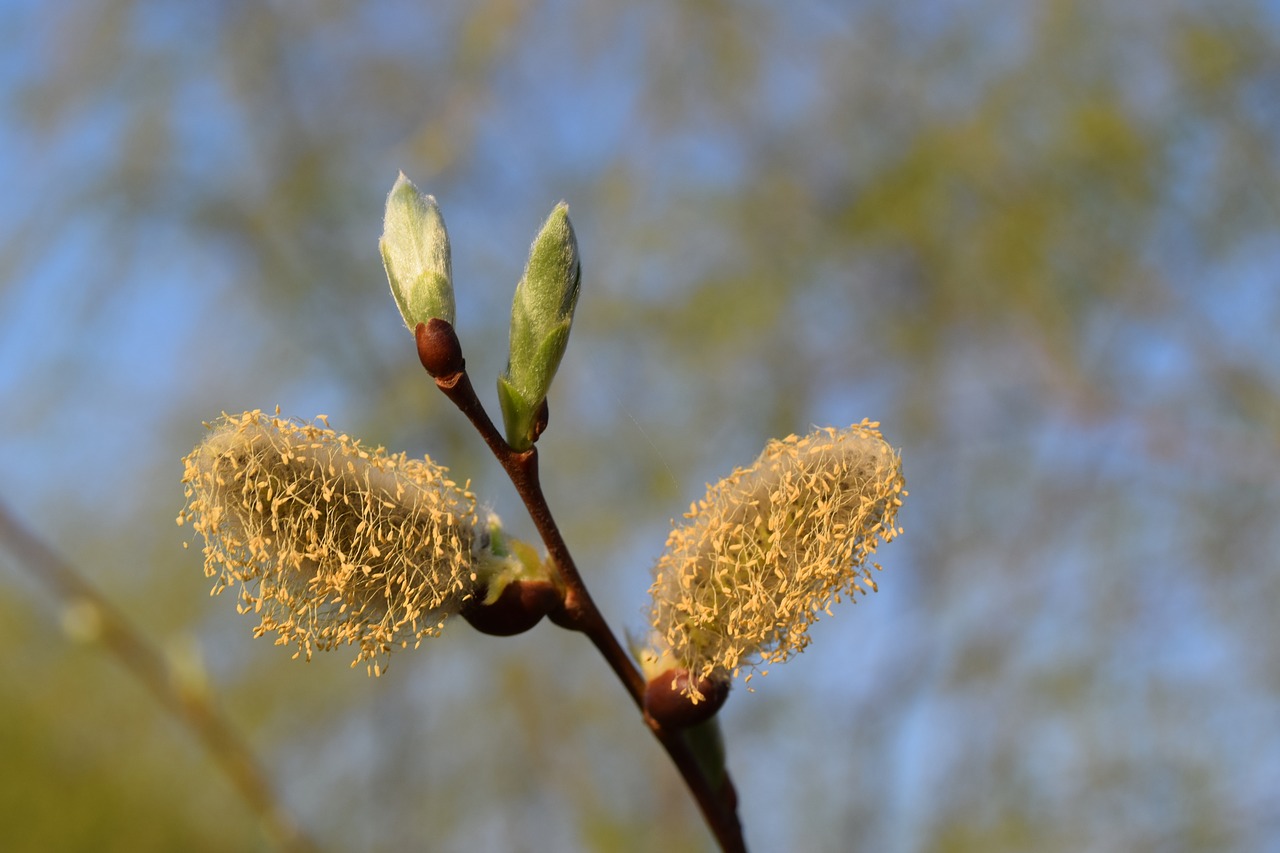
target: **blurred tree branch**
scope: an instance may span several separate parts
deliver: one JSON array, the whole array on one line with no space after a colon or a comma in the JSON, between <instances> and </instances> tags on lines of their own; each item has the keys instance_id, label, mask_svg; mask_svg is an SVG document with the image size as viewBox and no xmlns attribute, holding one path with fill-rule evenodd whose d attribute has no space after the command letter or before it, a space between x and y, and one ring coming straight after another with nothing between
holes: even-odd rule
<instances>
[{"instance_id":1,"label":"blurred tree branch","mask_svg":"<svg viewBox=\"0 0 1280 853\"><path fill-rule=\"evenodd\" d=\"M313 853L319 849L297 826L267 781L266 773L234 726L214 705L207 684L176 672L162 653L135 628L127 617L78 574L72 565L20 523L9 508L0 501L0 548L7 550L20 568L54 598L64 617L75 620L79 637L96 643L136 677L151 692L155 699L199 740L208 755L225 774L274 844L287 853Z\"/></svg>"}]
</instances>

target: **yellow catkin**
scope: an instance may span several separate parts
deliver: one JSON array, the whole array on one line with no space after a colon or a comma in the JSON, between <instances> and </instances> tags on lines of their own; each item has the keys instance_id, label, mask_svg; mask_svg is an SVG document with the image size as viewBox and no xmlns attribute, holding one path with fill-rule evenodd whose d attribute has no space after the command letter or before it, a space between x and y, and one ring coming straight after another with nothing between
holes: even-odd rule
<instances>
[{"instance_id":1,"label":"yellow catkin","mask_svg":"<svg viewBox=\"0 0 1280 853\"><path fill-rule=\"evenodd\" d=\"M215 578L214 593L238 586L238 609L261 619L254 636L275 633L277 645L297 644L299 657L347 644L358 648L353 666L365 661L373 674L382 672L389 651L439 633L445 619L473 594L472 547L476 517L475 496L449 479L448 470L430 461L368 448L327 428L327 422L306 423L252 412L222 417L203 443L183 460L187 504L177 522L189 521L204 540L205 575Z\"/></svg>"},{"instance_id":2,"label":"yellow catkin","mask_svg":"<svg viewBox=\"0 0 1280 853\"><path fill-rule=\"evenodd\" d=\"M883 439L875 423L866 421L844 430L820 429L806 436L771 441L750 468L739 469L712 487L686 514L687 523L674 528L655 568L650 615L657 642L697 678L727 678L744 666L781 662L808 646L810 625L837 600L876 589L866 562L879 546L902 532L894 524L905 492L900 457Z\"/></svg>"}]
</instances>

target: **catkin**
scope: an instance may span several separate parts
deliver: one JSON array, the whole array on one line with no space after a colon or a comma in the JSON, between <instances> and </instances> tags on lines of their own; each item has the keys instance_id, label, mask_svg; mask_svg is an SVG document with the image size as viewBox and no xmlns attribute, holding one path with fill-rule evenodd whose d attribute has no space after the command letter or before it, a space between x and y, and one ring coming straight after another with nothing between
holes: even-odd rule
<instances>
[{"instance_id":1,"label":"catkin","mask_svg":"<svg viewBox=\"0 0 1280 853\"><path fill-rule=\"evenodd\" d=\"M187 504L177 522L189 521L204 540L205 576L215 578L213 593L237 586L239 612L253 612L260 620L254 636L275 633L277 645L296 644L298 658L346 644L358 648L353 666L367 660L370 672L379 675L389 651L440 633L445 617L457 611L476 589L471 557L476 517L475 496L449 479L447 470L431 461L369 448L328 428L322 418L310 423L273 417L257 411L224 417L212 426L208 438L183 460Z\"/></svg>"},{"instance_id":2,"label":"catkin","mask_svg":"<svg viewBox=\"0 0 1280 853\"><path fill-rule=\"evenodd\" d=\"M865 421L846 430L820 429L806 436L771 441L751 467L737 470L714 486L686 514L687 523L674 528L655 567L650 617L660 654L670 655L698 679L735 676L741 667L783 661L808 646L810 625L836 601L877 588L866 562L880 544L901 533L894 523L905 493L900 457L883 439L875 423Z\"/></svg>"}]
</instances>

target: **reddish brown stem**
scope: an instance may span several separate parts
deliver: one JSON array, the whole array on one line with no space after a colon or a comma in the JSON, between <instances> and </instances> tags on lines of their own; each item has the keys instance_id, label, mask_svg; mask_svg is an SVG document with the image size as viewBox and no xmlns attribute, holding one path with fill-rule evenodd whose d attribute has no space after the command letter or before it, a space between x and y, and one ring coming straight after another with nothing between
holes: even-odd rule
<instances>
[{"instance_id":1,"label":"reddish brown stem","mask_svg":"<svg viewBox=\"0 0 1280 853\"><path fill-rule=\"evenodd\" d=\"M667 728L642 711L646 681L626 651L622 647L590 595L551 512L541 488L536 446L519 452L506 442L479 401L465 368L457 338L449 324L435 318L429 324L419 324L415 331L420 358L440 389L472 423L508 475L526 507L556 569L565 595L562 610L552 613L553 621L565 628L582 632L597 648L642 713L649 728L663 746L692 793L721 849L727 853L745 853L746 847L736 809L736 793L726 771L717 787L699 764L683 732Z\"/></svg>"}]
</instances>

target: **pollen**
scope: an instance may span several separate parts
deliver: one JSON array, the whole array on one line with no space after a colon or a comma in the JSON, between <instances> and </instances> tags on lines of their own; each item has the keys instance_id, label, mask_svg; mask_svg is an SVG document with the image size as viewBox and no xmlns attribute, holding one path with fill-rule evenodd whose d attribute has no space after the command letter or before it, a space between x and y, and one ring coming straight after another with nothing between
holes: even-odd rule
<instances>
[{"instance_id":1,"label":"pollen","mask_svg":"<svg viewBox=\"0 0 1280 853\"><path fill-rule=\"evenodd\" d=\"M843 430L829 428L770 442L755 462L711 486L668 537L666 549L655 566L650 617L656 643L687 667L695 678L729 678L742 668L781 662L804 650L810 642L809 628L835 602L877 589L869 571L881 567L869 560L880 545L902 533L895 520L905 494L900 455L885 442L875 422L866 421Z\"/></svg>"},{"instance_id":2,"label":"pollen","mask_svg":"<svg viewBox=\"0 0 1280 853\"><path fill-rule=\"evenodd\" d=\"M225 416L213 425L205 441L183 460L186 506L179 518L204 539L204 573L214 580L214 594L235 587L238 610L261 619L253 635L275 634L277 645L296 645L300 657L346 645L357 648L354 666L364 662L372 674L381 674L390 651L439 634L445 619L473 595L472 546L477 513L474 494L450 480L448 470L430 461L374 448L329 429L323 416L310 423L252 412Z\"/></svg>"}]
</instances>

